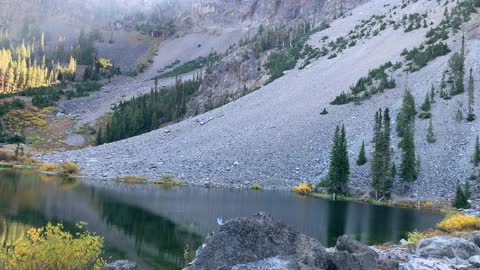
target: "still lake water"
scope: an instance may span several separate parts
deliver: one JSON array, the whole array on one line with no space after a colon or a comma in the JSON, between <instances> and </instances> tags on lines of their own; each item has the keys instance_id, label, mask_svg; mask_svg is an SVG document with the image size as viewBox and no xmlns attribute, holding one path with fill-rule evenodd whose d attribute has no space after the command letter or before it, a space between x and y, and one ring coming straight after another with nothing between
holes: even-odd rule
<instances>
[{"instance_id":1,"label":"still lake water","mask_svg":"<svg viewBox=\"0 0 480 270\"><path fill-rule=\"evenodd\" d=\"M224 220L240 216L249 216L261 211L267 211L296 230L318 239L326 245L334 245L336 238L341 235L348 234L363 242L371 244L376 243L397 241L405 237L406 232L416 229L420 230L430 228L443 217L438 212L376 206L353 202L334 202L320 199L300 197L288 192L281 192L199 188L189 187L168 189L153 185L134 185L111 182L80 180L70 180L23 170L0 170L0 242L4 243L22 237L29 226L43 226L50 222L63 222L66 228L71 228L80 221L88 222L87 229L104 237L107 254L111 259L126 258L136 261L142 269L158 269L173 270L182 268L184 247L188 244L193 247L199 246L207 234L217 228L217 218L221 216Z\"/></svg>"}]
</instances>

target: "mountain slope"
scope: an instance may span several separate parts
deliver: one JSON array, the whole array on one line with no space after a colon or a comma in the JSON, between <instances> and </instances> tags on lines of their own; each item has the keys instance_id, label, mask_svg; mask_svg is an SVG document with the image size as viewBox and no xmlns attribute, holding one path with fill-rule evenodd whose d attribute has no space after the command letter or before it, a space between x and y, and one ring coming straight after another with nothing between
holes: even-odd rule
<instances>
[{"instance_id":1,"label":"mountain slope","mask_svg":"<svg viewBox=\"0 0 480 270\"><path fill-rule=\"evenodd\" d=\"M46 160L57 161L66 159L80 163L86 176L119 176L133 174L155 178L169 172L192 183L200 184L212 182L230 186L247 186L252 183L260 183L270 189L288 189L304 180L318 182L327 172L332 137L335 125L346 124L352 170L351 183L353 187L368 188L370 183L370 172L368 164L362 167L353 165L361 144L364 139L369 153L372 149L371 142L375 112L381 107L389 107L395 117L399 109L404 89L409 85L419 105L432 84L438 86L443 70L447 69L448 56L438 57L423 69L407 76L400 71L394 74L398 87L383 94L375 96L359 105L330 106L330 102L341 92L347 89L370 70L388 61L394 62L403 59L399 56L405 48L410 49L424 41L427 29L422 28L409 32L388 28L378 35L360 42L333 59L321 58L302 70L295 69L259 90L217 109L168 127L131 139L87 149L48 156ZM475 137L478 130L478 121L471 123L455 121L455 114L461 103L466 104L466 95L460 95L448 101L437 98L432 111L437 143L429 145L425 140L427 121L417 119L415 137L421 164L420 176L410 192L420 198L445 197L452 195L456 180L468 178L473 170L470 161ZM351 16L334 21L329 29L313 35L310 42L315 46L325 35L333 39L347 33L363 20L368 20L372 15L385 14L400 19L405 14L428 12L428 20L437 25L442 18L444 7L437 5L436 1L417 1L391 14L390 7L403 5L401 0L374 0L354 9ZM467 34L467 68L472 67L478 78L480 58L480 43L478 39L478 14L463 28ZM459 50L460 33L447 41L454 52ZM395 161L399 164L400 152L397 147L399 140L395 135L391 144L395 147ZM319 114L325 106L330 113L324 117Z\"/></svg>"}]
</instances>

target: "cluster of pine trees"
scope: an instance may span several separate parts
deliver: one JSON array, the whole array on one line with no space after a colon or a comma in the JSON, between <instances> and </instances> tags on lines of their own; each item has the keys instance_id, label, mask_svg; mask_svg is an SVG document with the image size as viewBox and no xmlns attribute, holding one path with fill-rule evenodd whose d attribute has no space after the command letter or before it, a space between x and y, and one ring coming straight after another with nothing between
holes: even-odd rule
<instances>
[{"instance_id":1,"label":"cluster of pine trees","mask_svg":"<svg viewBox=\"0 0 480 270\"><path fill-rule=\"evenodd\" d=\"M390 61L382 65L377 68L370 70L367 76L360 78L355 84L350 87L350 93L343 92L334 99L331 103L333 105L340 105L347 104L353 101L358 101L363 99L367 99L371 96L378 93L383 93L387 89L392 89L396 87L396 83L394 79L389 77L386 72L390 68L394 69L395 65Z\"/></svg>"},{"instance_id":2,"label":"cluster of pine trees","mask_svg":"<svg viewBox=\"0 0 480 270\"><path fill-rule=\"evenodd\" d=\"M375 120L373 140L373 149L371 163L372 186L375 191L375 197L378 199L386 199L390 198L392 190L397 174L397 169L395 164L392 160L393 151L391 145L391 118L389 109L378 110L375 115ZM401 137L400 148L402 149L400 170L399 174L406 190L417 178L419 167L419 161L416 155L414 138L415 102L412 93L407 90L404 95L401 110L397 116L397 123L396 130L399 137ZM329 193L344 194L348 192L348 188L350 169L345 128L337 126L334 136L330 159L330 164L328 174L325 179L319 185L327 188ZM356 163L361 166L367 163L365 144L363 141Z\"/></svg>"},{"instance_id":3,"label":"cluster of pine trees","mask_svg":"<svg viewBox=\"0 0 480 270\"><path fill-rule=\"evenodd\" d=\"M323 184L327 187L328 191L333 194L344 194L348 193L348 187L350 171L349 159L348 154L346 134L345 128L343 125L341 128L337 125L335 132L333 140L333 146L331 151L329 171L326 180Z\"/></svg>"},{"instance_id":4,"label":"cluster of pine trees","mask_svg":"<svg viewBox=\"0 0 480 270\"><path fill-rule=\"evenodd\" d=\"M116 141L139 135L159 128L162 124L177 120L184 116L186 112L186 106L190 97L199 87L201 83L201 78L197 75L194 79L185 81L178 80L174 85L168 87L158 88L157 86L148 94L133 98L126 102L122 102L113 108L113 114L105 129L100 129L97 134L97 145Z\"/></svg>"},{"instance_id":5,"label":"cluster of pine trees","mask_svg":"<svg viewBox=\"0 0 480 270\"><path fill-rule=\"evenodd\" d=\"M390 197L391 192L396 174L396 166L391 160L391 121L389 109L387 108L382 112L381 108L375 115L375 120L373 141L374 147L373 155L371 163L372 181L372 186L375 190L377 199Z\"/></svg>"}]
</instances>

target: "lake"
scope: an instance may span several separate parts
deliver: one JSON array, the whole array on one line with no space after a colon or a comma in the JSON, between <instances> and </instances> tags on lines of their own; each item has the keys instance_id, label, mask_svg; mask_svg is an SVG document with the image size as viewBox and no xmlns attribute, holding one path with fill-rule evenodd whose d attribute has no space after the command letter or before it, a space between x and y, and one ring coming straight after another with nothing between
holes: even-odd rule
<instances>
[{"instance_id":1,"label":"lake","mask_svg":"<svg viewBox=\"0 0 480 270\"><path fill-rule=\"evenodd\" d=\"M388 242L396 242L405 237L406 233L415 229L422 230L431 228L444 216L435 211L377 206L361 203L332 201L298 196L288 192L260 191L225 189L211 189L195 187L169 188L153 185L138 185L119 183L111 181L75 180L41 174L28 170L8 170L0 170L0 242L13 241L23 236L28 226L43 226L50 222L63 222L66 228L73 228L79 221L88 222L87 229L104 237L107 256L111 259L126 258L137 262L141 269L182 269L184 248L188 245L196 248L202 243L205 236L218 227L217 218L225 220L235 217L252 215L261 211L267 212L296 230L318 239L326 245L332 246L339 235L348 234L363 242L370 244Z\"/></svg>"}]
</instances>

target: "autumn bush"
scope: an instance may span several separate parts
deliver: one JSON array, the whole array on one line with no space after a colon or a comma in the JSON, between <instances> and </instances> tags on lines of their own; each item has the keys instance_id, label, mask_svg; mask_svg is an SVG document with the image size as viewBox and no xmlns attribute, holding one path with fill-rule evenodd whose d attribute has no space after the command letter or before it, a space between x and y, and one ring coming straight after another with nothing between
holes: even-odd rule
<instances>
[{"instance_id":1,"label":"autumn bush","mask_svg":"<svg viewBox=\"0 0 480 270\"><path fill-rule=\"evenodd\" d=\"M304 182L294 187L293 190L295 192L302 195L306 195L310 194L314 192L314 188L310 183L306 182Z\"/></svg>"},{"instance_id":2,"label":"autumn bush","mask_svg":"<svg viewBox=\"0 0 480 270\"><path fill-rule=\"evenodd\" d=\"M101 256L103 252L103 239L88 232L79 232L74 235L65 231L62 224L53 225L49 224L45 227L41 228L30 228L27 232L26 237L20 239L12 243L7 243L4 247L0 248L0 269L8 270L27 269L38 269L59 270L72 269L70 270L91 269L99 269L107 263L104 260ZM79 224L77 228L81 231L83 225Z\"/></svg>"},{"instance_id":3,"label":"autumn bush","mask_svg":"<svg viewBox=\"0 0 480 270\"><path fill-rule=\"evenodd\" d=\"M44 163L40 166L40 170L42 171L51 172L57 170L58 166L57 164L49 163Z\"/></svg>"},{"instance_id":4,"label":"autumn bush","mask_svg":"<svg viewBox=\"0 0 480 270\"><path fill-rule=\"evenodd\" d=\"M68 161L63 161L65 162L61 163L59 167L60 173L67 174L75 174L79 172L80 171L80 167L76 164Z\"/></svg>"},{"instance_id":5,"label":"autumn bush","mask_svg":"<svg viewBox=\"0 0 480 270\"><path fill-rule=\"evenodd\" d=\"M465 231L480 230L480 218L475 216L469 216L461 214L456 214L447 217L439 223L437 224L437 228L444 231L451 233L452 232Z\"/></svg>"},{"instance_id":6,"label":"autumn bush","mask_svg":"<svg viewBox=\"0 0 480 270\"><path fill-rule=\"evenodd\" d=\"M416 230L415 231L409 232L407 235L407 241L408 245L415 246L423 239L426 238L426 235L423 233Z\"/></svg>"}]
</instances>

